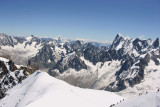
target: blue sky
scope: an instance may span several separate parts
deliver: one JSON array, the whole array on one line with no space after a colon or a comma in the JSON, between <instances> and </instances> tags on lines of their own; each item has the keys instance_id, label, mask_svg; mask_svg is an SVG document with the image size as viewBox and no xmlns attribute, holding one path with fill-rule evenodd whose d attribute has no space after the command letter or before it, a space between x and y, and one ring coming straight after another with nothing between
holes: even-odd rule
<instances>
[{"instance_id":1,"label":"blue sky","mask_svg":"<svg viewBox=\"0 0 160 107\"><path fill-rule=\"evenodd\" d=\"M129 36L133 38L139 37L150 38L155 39L156 37L160 37L160 0L0 0L0 32L5 33L10 35L27 36L31 35L40 36L57 37L55 36L61 35L67 38L81 38L97 40L106 41L112 41L115 37L118 32L125 36Z\"/></svg>"}]
</instances>

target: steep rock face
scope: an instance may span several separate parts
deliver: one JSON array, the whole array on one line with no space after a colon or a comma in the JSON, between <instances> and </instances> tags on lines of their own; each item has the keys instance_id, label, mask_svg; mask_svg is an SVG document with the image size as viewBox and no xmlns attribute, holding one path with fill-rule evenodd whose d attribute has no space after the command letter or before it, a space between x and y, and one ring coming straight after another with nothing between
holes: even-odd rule
<instances>
[{"instance_id":1,"label":"steep rock face","mask_svg":"<svg viewBox=\"0 0 160 107\"><path fill-rule=\"evenodd\" d=\"M64 73L63 72L70 68L75 69L77 71L81 70L82 69L87 69L87 65L84 63L85 62L81 60L78 56L79 55L71 55L73 56L65 59L60 60L53 69L58 69L60 73Z\"/></svg>"},{"instance_id":2,"label":"steep rock face","mask_svg":"<svg viewBox=\"0 0 160 107\"><path fill-rule=\"evenodd\" d=\"M141 40L138 38L134 40L133 43L134 48L137 52L142 53L143 53L143 49L144 49L150 45L148 44L147 40Z\"/></svg>"},{"instance_id":3,"label":"steep rock face","mask_svg":"<svg viewBox=\"0 0 160 107\"><path fill-rule=\"evenodd\" d=\"M133 42L130 42L133 46L132 50L136 51L136 55L135 52L133 53L128 52L128 54L122 53L120 54L124 57L122 57L118 60L121 60L121 68L117 71L115 75L117 80L111 83L110 84L110 85L105 88L105 90L117 92L126 89L129 85L130 87L134 87L134 85L141 83L141 82L145 77L145 69L148 65L148 64L151 60L155 62L155 65L159 66L159 53L158 53L160 49L158 48L158 39L152 45L151 40L141 40L137 38L138 39L133 40ZM128 47L122 47L121 49L126 51L127 49L124 49ZM152 49L152 47L157 48L159 49L156 50ZM132 49L127 50L129 51ZM129 43L128 45L130 45ZM155 45L156 43L157 45ZM138 52L138 56L137 54ZM126 56L128 57L125 57Z\"/></svg>"},{"instance_id":4,"label":"steep rock face","mask_svg":"<svg viewBox=\"0 0 160 107\"><path fill-rule=\"evenodd\" d=\"M154 48L158 48L159 46L159 38L158 38L154 41L153 46Z\"/></svg>"},{"instance_id":5,"label":"steep rock face","mask_svg":"<svg viewBox=\"0 0 160 107\"><path fill-rule=\"evenodd\" d=\"M0 33L0 46L7 46L5 45L9 46L13 46L12 47L16 44L17 44L17 40L12 37L2 33Z\"/></svg>"},{"instance_id":6,"label":"steep rock face","mask_svg":"<svg viewBox=\"0 0 160 107\"><path fill-rule=\"evenodd\" d=\"M0 61L0 68L2 72L0 74L1 79L2 77L2 76L8 73L7 67L5 65L3 61Z\"/></svg>"},{"instance_id":7,"label":"steep rock face","mask_svg":"<svg viewBox=\"0 0 160 107\"><path fill-rule=\"evenodd\" d=\"M23 37L15 37L13 38L17 40L17 43L21 43L21 44L25 41L27 40Z\"/></svg>"},{"instance_id":8,"label":"steep rock face","mask_svg":"<svg viewBox=\"0 0 160 107\"><path fill-rule=\"evenodd\" d=\"M116 50L120 49L122 44L123 44L125 40L122 36L121 34L117 34L117 35L114 40L111 46L111 50Z\"/></svg>"},{"instance_id":9,"label":"steep rock face","mask_svg":"<svg viewBox=\"0 0 160 107\"><path fill-rule=\"evenodd\" d=\"M40 44L42 42L39 38L35 37L34 37L32 34L30 39L29 37L27 42L25 42L25 48L27 45L31 45L34 41L35 42L35 46L33 47L37 48L35 47Z\"/></svg>"},{"instance_id":10,"label":"steep rock face","mask_svg":"<svg viewBox=\"0 0 160 107\"><path fill-rule=\"evenodd\" d=\"M42 68L49 68L54 67L54 66L56 63L54 52L55 51L51 50L56 48L54 46L46 45L41 48L43 49L40 49L36 56L33 58L31 58L31 62L35 64L37 67Z\"/></svg>"},{"instance_id":11,"label":"steep rock face","mask_svg":"<svg viewBox=\"0 0 160 107\"><path fill-rule=\"evenodd\" d=\"M0 82L1 80L0 85L0 99L6 96L6 91L11 88L17 84L22 82L22 79L23 81L26 77L27 79L27 76L31 74L37 70L39 69L37 68L32 65L28 65L28 67L19 66L15 65L13 61L11 60L10 60L0 57Z\"/></svg>"},{"instance_id":12,"label":"steep rock face","mask_svg":"<svg viewBox=\"0 0 160 107\"><path fill-rule=\"evenodd\" d=\"M26 38L22 37L13 37L3 34L3 36L0 32L1 36L0 34L0 46L1 44L0 52L1 52L0 56L4 57L9 56L10 56L11 59L17 64L27 65L28 59L29 59L37 54L39 49L43 46L41 45L46 43L46 42L41 40L36 37L35 38L32 34L32 36ZM7 44L4 44L5 43Z\"/></svg>"},{"instance_id":13,"label":"steep rock face","mask_svg":"<svg viewBox=\"0 0 160 107\"><path fill-rule=\"evenodd\" d=\"M94 64L95 65L98 61L99 63L99 59L100 60L98 55L100 52L99 48L94 46L90 44L87 44L87 46L83 53L84 54L84 58L87 60L88 60Z\"/></svg>"}]
</instances>

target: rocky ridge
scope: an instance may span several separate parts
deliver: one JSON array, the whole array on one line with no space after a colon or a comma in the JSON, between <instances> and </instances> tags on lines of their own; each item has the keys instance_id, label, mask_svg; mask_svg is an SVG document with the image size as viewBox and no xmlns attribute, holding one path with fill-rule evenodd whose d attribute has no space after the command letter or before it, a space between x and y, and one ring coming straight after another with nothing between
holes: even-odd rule
<instances>
[{"instance_id":1,"label":"rocky ridge","mask_svg":"<svg viewBox=\"0 0 160 107\"><path fill-rule=\"evenodd\" d=\"M1 80L0 85L0 99L6 96L6 94L7 90L22 82L22 80L23 80L29 76L27 75L29 75L36 71L37 69L38 71L38 68L32 65L25 66L15 65L13 61L12 60L0 57L0 82Z\"/></svg>"}]
</instances>

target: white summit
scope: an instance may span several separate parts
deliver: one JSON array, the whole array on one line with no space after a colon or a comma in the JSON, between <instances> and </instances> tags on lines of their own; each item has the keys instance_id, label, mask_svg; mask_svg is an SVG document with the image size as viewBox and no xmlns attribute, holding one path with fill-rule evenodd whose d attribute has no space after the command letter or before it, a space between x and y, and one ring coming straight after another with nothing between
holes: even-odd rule
<instances>
[{"instance_id":1,"label":"white summit","mask_svg":"<svg viewBox=\"0 0 160 107\"><path fill-rule=\"evenodd\" d=\"M31 75L20 84L16 86L8 91L6 97L5 97L1 100L0 101L0 106L5 107L108 107L112 104L114 104L118 102L124 98L113 93L105 91L94 90L88 89L83 89L76 87L70 85L63 81L56 79L55 78L50 76L45 72L36 71L36 72Z\"/></svg>"}]
</instances>

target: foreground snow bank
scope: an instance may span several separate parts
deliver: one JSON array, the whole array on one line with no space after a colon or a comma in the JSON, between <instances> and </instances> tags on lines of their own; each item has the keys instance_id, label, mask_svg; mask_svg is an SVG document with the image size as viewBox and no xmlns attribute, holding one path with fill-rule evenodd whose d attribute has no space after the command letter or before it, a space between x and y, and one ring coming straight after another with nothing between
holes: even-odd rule
<instances>
[{"instance_id":1,"label":"foreground snow bank","mask_svg":"<svg viewBox=\"0 0 160 107\"><path fill-rule=\"evenodd\" d=\"M110 105L118 102L123 99L123 98L115 94L110 92L102 91L87 89L83 89L72 86L60 80L54 78L48 75L47 73L38 71L31 75L20 84L8 91L8 95L0 101L0 106L7 107L25 107L23 106L30 107L78 107L106 107L110 106Z\"/></svg>"},{"instance_id":2,"label":"foreground snow bank","mask_svg":"<svg viewBox=\"0 0 160 107\"><path fill-rule=\"evenodd\" d=\"M139 96L134 97L126 100L127 101L124 101L114 107L160 107L160 92L156 93L152 93L146 94Z\"/></svg>"}]
</instances>

